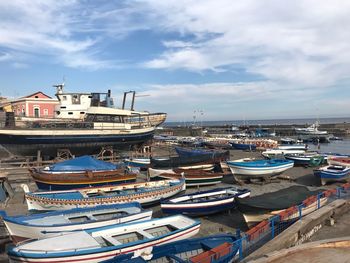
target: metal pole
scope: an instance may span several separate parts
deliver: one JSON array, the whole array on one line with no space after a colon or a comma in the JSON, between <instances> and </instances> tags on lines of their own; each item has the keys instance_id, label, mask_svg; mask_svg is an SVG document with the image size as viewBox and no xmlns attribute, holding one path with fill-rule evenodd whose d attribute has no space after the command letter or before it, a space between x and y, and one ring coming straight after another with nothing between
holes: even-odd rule
<instances>
[{"instance_id":1,"label":"metal pole","mask_svg":"<svg viewBox=\"0 0 350 263\"><path fill-rule=\"evenodd\" d=\"M135 96L136 92L134 91L130 92L133 94L132 97L131 109L133 112L134 108Z\"/></svg>"},{"instance_id":2,"label":"metal pole","mask_svg":"<svg viewBox=\"0 0 350 263\"><path fill-rule=\"evenodd\" d=\"M125 109L125 105L127 92L124 92L123 100L122 105L122 109Z\"/></svg>"}]
</instances>

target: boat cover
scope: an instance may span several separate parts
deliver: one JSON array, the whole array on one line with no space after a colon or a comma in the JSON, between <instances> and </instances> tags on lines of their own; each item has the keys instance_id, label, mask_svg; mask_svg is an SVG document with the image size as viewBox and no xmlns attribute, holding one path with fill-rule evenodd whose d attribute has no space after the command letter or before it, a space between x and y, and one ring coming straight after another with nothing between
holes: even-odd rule
<instances>
[{"instance_id":1,"label":"boat cover","mask_svg":"<svg viewBox=\"0 0 350 263\"><path fill-rule=\"evenodd\" d=\"M230 155L229 151L217 151L201 149L193 149L187 148L175 147L175 149L177 153L180 157L185 157L183 158L201 155L206 155L210 157L217 158L221 158L224 160L228 159L230 156Z\"/></svg>"},{"instance_id":2,"label":"boat cover","mask_svg":"<svg viewBox=\"0 0 350 263\"><path fill-rule=\"evenodd\" d=\"M292 186L287 188L253 197L240 199L236 201L239 202L239 207L243 208L244 206L253 208L271 210L279 210L286 209L295 205L299 205L307 198L313 195L317 195L319 193L324 191L324 189L319 189L315 191L310 191L307 187L303 186Z\"/></svg>"},{"instance_id":3,"label":"boat cover","mask_svg":"<svg viewBox=\"0 0 350 263\"><path fill-rule=\"evenodd\" d=\"M118 168L117 166L111 163L98 160L90 156L86 155L84 156L78 157L73 159L54 164L54 165L50 166L50 171L85 171L89 170L93 171L110 170L114 170Z\"/></svg>"}]
</instances>

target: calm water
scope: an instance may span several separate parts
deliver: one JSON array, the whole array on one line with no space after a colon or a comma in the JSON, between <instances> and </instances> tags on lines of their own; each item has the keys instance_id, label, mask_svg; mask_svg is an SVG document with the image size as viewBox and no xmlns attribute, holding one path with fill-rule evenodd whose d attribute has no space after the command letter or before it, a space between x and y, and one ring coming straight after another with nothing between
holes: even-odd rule
<instances>
[{"instance_id":1,"label":"calm water","mask_svg":"<svg viewBox=\"0 0 350 263\"><path fill-rule=\"evenodd\" d=\"M309 144L309 150L313 151L314 150L325 153L328 152L344 154L350 154L350 139L344 139L341 141L333 141L329 143L323 143L318 146L317 145Z\"/></svg>"},{"instance_id":2,"label":"calm water","mask_svg":"<svg viewBox=\"0 0 350 263\"><path fill-rule=\"evenodd\" d=\"M290 125L297 124L302 125L307 124L311 124L315 122L316 118L311 119L282 119L260 120L245 120L247 121L239 120L214 121L196 121L196 125L208 126L235 125L239 126L240 125L271 125L275 124L280 125ZM345 117L343 118L320 118L319 121L321 124L344 123L350 123L350 117ZM190 126L193 122L166 122L163 126Z\"/></svg>"}]
</instances>

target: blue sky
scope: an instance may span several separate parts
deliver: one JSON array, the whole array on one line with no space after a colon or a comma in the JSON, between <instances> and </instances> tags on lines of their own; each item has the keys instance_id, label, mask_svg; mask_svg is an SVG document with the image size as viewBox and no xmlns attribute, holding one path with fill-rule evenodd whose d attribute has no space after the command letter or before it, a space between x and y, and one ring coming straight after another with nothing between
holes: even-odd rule
<instances>
[{"instance_id":1,"label":"blue sky","mask_svg":"<svg viewBox=\"0 0 350 263\"><path fill-rule=\"evenodd\" d=\"M191 121L195 110L202 110L204 120L215 120L338 117L349 116L350 74L350 1L344 0L327 1L323 0L248 0L244 1L218 0L187 1L181 0L156 1L148 0L111 1L67 0L60 1L48 0L13 0L0 2L0 95L15 98L40 90L54 96L54 90L51 86L65 80L67 91L104 91L111 89L117 105L121 104L122 91L135 90L141 95L150 95L137 98L136 109L167 112L169 121Z\"/></svg>"}]
</instances>

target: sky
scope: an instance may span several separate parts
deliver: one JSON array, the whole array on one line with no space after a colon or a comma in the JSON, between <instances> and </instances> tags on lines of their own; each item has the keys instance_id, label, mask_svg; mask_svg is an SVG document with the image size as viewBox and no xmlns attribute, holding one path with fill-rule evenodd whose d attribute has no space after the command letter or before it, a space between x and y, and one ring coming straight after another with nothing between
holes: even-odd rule
<instances>
[{"instance_id":1,"label":"sky","mask_svg":"<svg viewBox=\"0 0 350 263\"><path fill-rule=\"evenodd\" d=\"M246 0L242 1L222 0L156 0L98 0L31 0L0 0L0 94L11 99L40 91L54 97L55 91L52 85L64 82L66 92L105 92L111 88L116 105L121 105L122 92L132 90L137 90L136 109L154 112L168 112L168 121L190 121L194 118L208 120L272 119L293 118L349 117L350 77L350 0Z\"/></svg>"}]
</instances>

